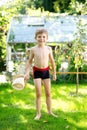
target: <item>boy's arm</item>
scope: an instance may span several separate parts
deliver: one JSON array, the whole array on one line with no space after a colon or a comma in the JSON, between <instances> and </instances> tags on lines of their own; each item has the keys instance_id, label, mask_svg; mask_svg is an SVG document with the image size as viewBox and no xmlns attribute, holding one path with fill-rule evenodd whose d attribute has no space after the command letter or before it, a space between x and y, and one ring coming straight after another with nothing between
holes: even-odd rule
<instances>
[{"instance_id":1,"label":"boy's arm","mask_svg":"<svg viewBox=\"0 0 87 130\"><path fill-rule=\"evenodd\" d=\"M50 52L49 56L52 67L53 71L53 80L56 80L56 68L53 56L52 49L50 47Z\"/></svg>"},{"instance_id":2,"label":"boy's arm","mask_svg":"<svg viewBox=\"0 0 87 130\"><path fill-rule=\"evenodd\" d=\"M28 62L26 66L26 70L24 78L27 80L28 78L29 80L29 75L32 62L33 58L34 58L33 49L31 49L30 52L30 54Z\"/></svg>"}]
</instances>

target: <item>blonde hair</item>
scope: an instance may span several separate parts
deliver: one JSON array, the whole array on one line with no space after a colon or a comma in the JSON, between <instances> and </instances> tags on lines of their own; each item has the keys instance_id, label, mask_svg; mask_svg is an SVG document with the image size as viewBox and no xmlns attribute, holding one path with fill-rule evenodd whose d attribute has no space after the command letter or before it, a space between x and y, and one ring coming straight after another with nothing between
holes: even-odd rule
<instances>
[{"instance_id":1,"label":"blonde hair","mask_svg":"<svg viewBox=\"0 0 87 130\"><path fill-rule=\"evenodd\" d=\"M38 34L40 34L45 33L47 36L48 38L48 33L46 29L37 29L35 35L35 40Z\"/></svg>"}]
</instances>

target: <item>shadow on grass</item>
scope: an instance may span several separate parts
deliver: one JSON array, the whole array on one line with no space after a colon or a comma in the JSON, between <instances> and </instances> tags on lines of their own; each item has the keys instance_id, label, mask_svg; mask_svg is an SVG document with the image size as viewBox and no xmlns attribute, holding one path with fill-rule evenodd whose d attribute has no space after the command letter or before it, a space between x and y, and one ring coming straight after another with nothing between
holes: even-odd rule
<instances>
[{"instance_id":1,"label":"shadow on grass","mask_svg":"<svg viewBox=\"0 0 87 130\"><path fill-rule=\"evenodd\" d=\"M75 84L69 84L61 83L63 84L58 83L60 84L52 84L52 95L53 99L57 99L57 101L61 103L62 105L63 103L62 107L63 105L64 107L64 103L66 108L68 105L68 109L72 106L71 110L73 108L75 110L80 110L81 111L82 110L87 111L87 110L86 106L87 107L85 98L86 100L87 98L87 90L86 92L87 88L87 84L81 84L79 87L79 91L78 95L76 95L74 94L75 90Z\"/></svg>"},{"instance_id":2,"label":"shadow on grass","mask_svg":"<svg viewBox=\"0 0 87 130\"><path fill-rule=\"evenodd\" d=\"M2 112L3 116L4 117L0 116L0 130L66 130L64 129L73 130L86 130L87 128L87 126L83 125L78 125L80 124L82 120L83 120L85 125L86 121L86 120L83 119L85 119L87 119L85 111L84 113L82 112L76 112L72 113L74 112L68 113L69 112L56 111L56 113L59 113L59 117L57 118L52 117L47 115L46 113L42 112L42 117L41 119L37 121L33 120L33 119L35 115L35 110L31 109L25 109L10 107L6 108L8 107L4 108L1 109L3 109Z\"/></svg>"},{"instance_id":3,"label":"shadow on grass","mask_svg":"<svg viewBox=\"0 0 87 130\"><path fill-rule=\"evenodd\" d=\"M58 118L57 118L50 116L42 110L42 115L41 119L37 121L33 120L36 113L36 110L34 109L35 105L35 90L33 84L29 84L23 91L19 91L13 90L11 84L4 84L0 85L0 130L67 130L65 129L72 130L86 130L87 128L87 111L83 111L85 110L83 108L81 112L79 108L80 106L81 108L80 103L80 101L82 106L82 101L81 101L83 97L81 97L81 99L76 98L78 97L72 97L70 94L69 96L70 89L71 91L74 86L62 85L52 85L52 89L53 99L54 97L57 104L59 99L62 101L67 102L68 106L70 105L70 101L72 101L77 106L79 106L77 109L78 110L71 111L68 109L67 111L61 110L63 109L59 110L58 108L55 109L55 113L58 114ZM62 108L64 105L63 103ZM56 106L57 105L53 106L56 107ZM67 86L67 90L66 88ZM61 105L60 103L59 105Z\"/></svg>"}]
</instances>

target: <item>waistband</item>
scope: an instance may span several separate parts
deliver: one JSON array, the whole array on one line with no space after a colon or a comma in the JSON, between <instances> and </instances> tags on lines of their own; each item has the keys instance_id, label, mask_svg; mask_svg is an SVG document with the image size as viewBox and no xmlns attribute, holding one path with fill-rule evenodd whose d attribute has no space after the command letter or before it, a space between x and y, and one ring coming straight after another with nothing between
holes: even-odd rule
<instances>
[{"instance_id":1,"label":"waistband","mask_svg":"<svg viewBox=\"0 0 87 130\"><path fill-rule=\"evenodd\" d=\"M33 70L36 71L34 70L41 71L49 70L49 66L45 68L40 68L33 66Z\"/></svg>"}]
</instances>

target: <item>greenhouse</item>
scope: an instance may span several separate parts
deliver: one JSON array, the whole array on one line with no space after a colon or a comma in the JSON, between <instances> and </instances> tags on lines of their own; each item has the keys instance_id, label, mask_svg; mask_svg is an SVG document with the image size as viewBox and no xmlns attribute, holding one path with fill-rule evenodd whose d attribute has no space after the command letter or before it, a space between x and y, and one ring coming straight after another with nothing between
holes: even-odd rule
<instances>
[{"instance_id":1,"label":"greenhouse","mask_svg":"<svg viewBox=\"0 0 87 130\"><path fill-rule=\"evenodd\" d=\"M6 57L7 65L7 70L9 71L13 71L14 65L15 60L21 61L25 61L28 56L29 53L28 52L30 47L36 42L34 38L35 31L39 28L46 28L48 32L49 36L48 40L48 44L51 45L58 46L59 44L66 43L71 43L75 38L75 33L77 29L77 25L79 21L79 19L83 20L85 24L87 21L87 16L78 16L80 17L74 16L69 15L67 16L62 16L48 17L42 16L44 17L28 16L18 16L13 18L11 23L7 38L7 59ZM83 38L83 42L87 43L87 36L84 40ZM87 58L87 54L86 53L85 58Z\"/></svg>"}]
</instances>

